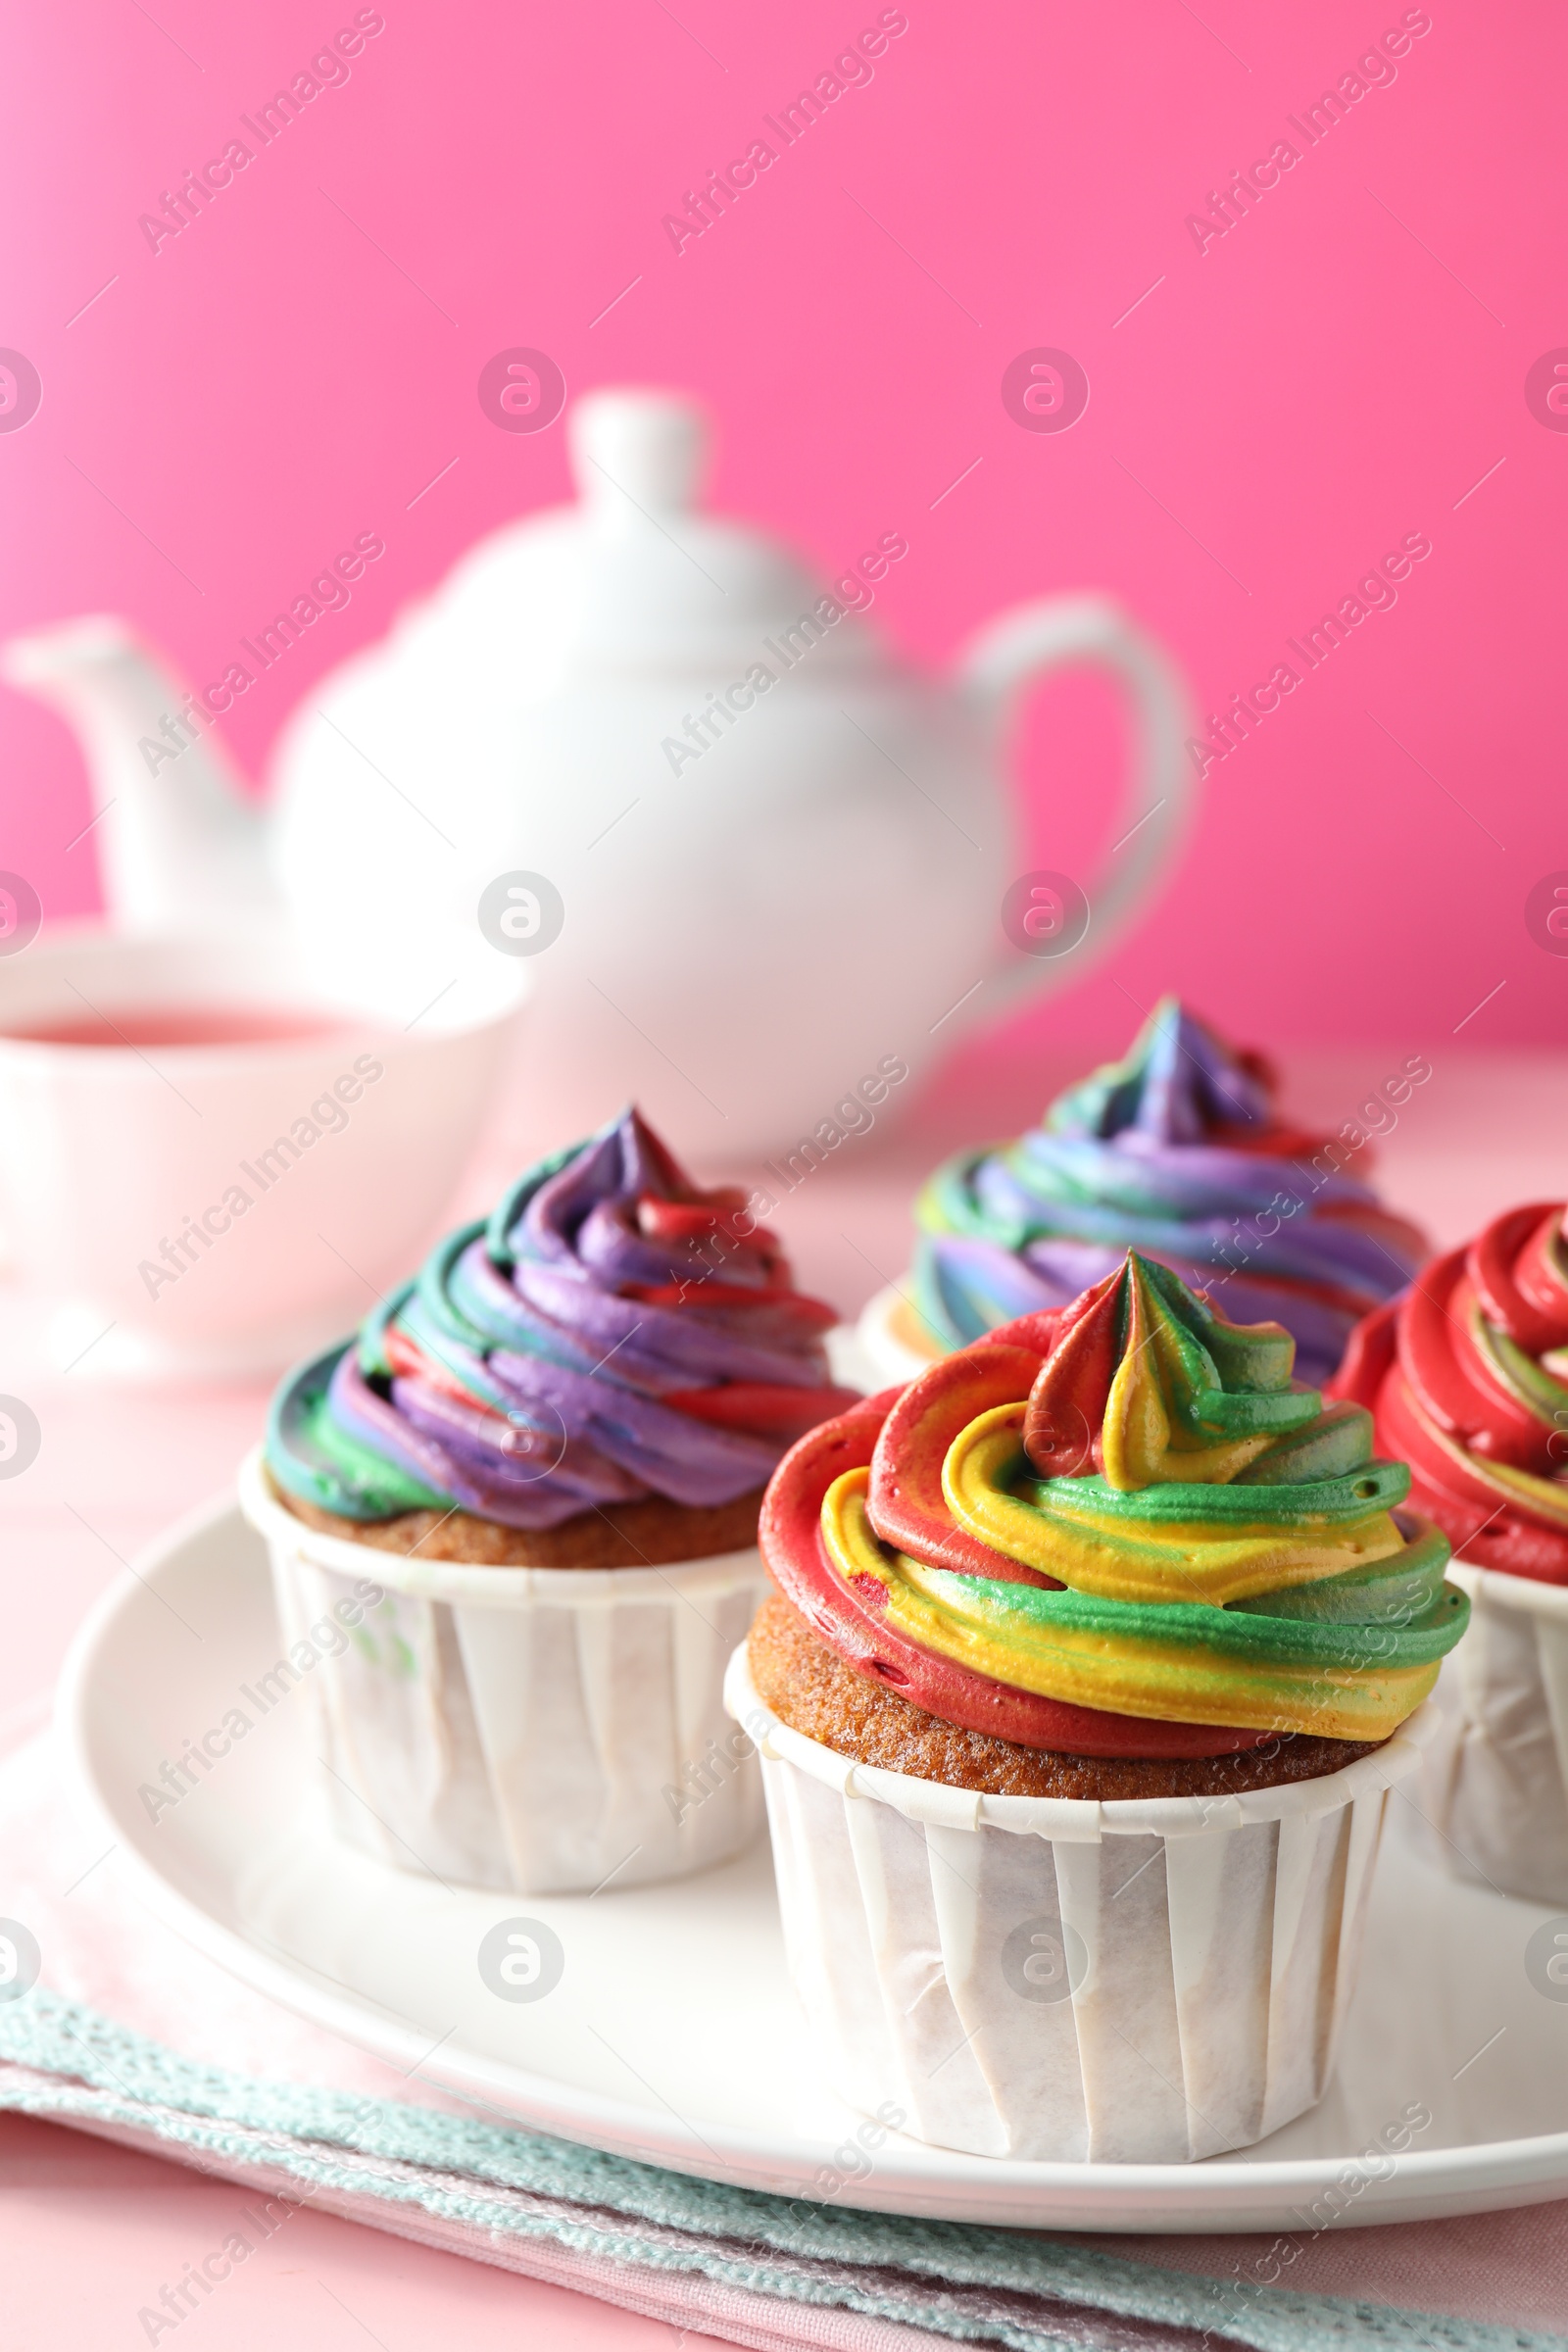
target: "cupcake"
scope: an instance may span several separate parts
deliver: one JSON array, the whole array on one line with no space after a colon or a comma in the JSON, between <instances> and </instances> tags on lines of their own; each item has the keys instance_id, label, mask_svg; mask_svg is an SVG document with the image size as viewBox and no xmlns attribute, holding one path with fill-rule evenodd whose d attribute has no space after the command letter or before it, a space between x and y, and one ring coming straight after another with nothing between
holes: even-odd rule
<instances>
[{"instance_id":1,"label":"cupcake","mask_svg":"<svg viewBox=\"0 0 1568 2352\"><path fill-rule=\"evenodd\" d=\"M337 1833L380 1858L451 1880L528 1892L628 1885L701 1868L735 1851L760 1820L755 1770L722 1716L721 1671L763 1588L756 1526L766 1478L800 1434L856 1399L831 1382L822 1342L833 1310L795 1291L786 1261L738 1190L699 1191L632 1109L590 1140L539 1163L511 1188L490 1218L454 1232L349 1341L286 1378L241 1486L247 1514L268 1539L283 1627L318 1705L322 1791ZM318 1662L312 1637L353 1623ZM354 1594L374 1596L360 1624Z\"/></svg>"},{"instance_id":2,"label":"cupcake","mask_svg":"<svg viewBox=\"0 0 1568 2352\"><path fill-rule=\"evenodd\" d=\"M1415 1714L1466 1621L1466 1598L1444 1581L1447 1541L1405 1509L1407 1470L1373 1454L1371 1415L1292 1380L1294 1341L1280 1325L1236 1326L1159 1263L1132 1253L1063 1312L1025 1316L806 1436L774 1475L761 1520L761 1548L776 1586L729 1672L729 1705L760 1746L791 1970L826 2070L839 2092L865 2112L896 2101L918 2138L980 2154L1050 2160L1184 2161L1255 2142L1315 2103L1325 2088L1349 1992L1388 1786L1416 1763Z\"/></svg>"},{"instance_id":3,"label":"cupcake","mask_svg":"<svg viewBox=\"0 0 1568 2352\"><path fill-rule=\"evenodd\" d=\"M1355 1334L1335 1388L1374 1412L1379 1443L1410 1463L1413 1502L1444 1529L1455 1549L1454 1575L1473 1598L1472 1632L1439 1690L1439 1729L1423 1761L1422 1811L1436 1833L1428 1846L1460 1875L1544 1901L1568 1903L1568 1264L1563 1202L1521 1206L1500 1216L1467 1247L1434 1259L1400 1298L1368 1317Z\"/></svg>"},{"instance_id":4,"label":"cupcake","mask_svg":"<svg viewBox=\"0 0 1568 2352\"><path fill-rule=\"evenodd\" d=\"M1334 1138L1305 1132L1278 1119L1274 1071L1256 1052L1232 1049L1168 997L1142 1027L1128 1054L1058 1096L1041 1125L1004 1148L957 1155L934 1173L915 1204L919 1236L908 1296L885 1291L866 1311L860 1337L879 1377L910 1378L927 1363L1015 1316L1064 1306L1135 1249L1221 1297L1236 1321L1278 1320L1296 1339L1300 1377L1320 1384L1335 1370L1356 1320L1402 1287L1429 1247L1418 1230L1385 1210L1349 1165L1366 1166L1367 1127L1348 1119ZM1401 1101L1431 1072L1417 1056L1388 1087ZM1396 1114L1378 1099L1378 1121L1392 1126Z\"/></svg>"}]
</instances>

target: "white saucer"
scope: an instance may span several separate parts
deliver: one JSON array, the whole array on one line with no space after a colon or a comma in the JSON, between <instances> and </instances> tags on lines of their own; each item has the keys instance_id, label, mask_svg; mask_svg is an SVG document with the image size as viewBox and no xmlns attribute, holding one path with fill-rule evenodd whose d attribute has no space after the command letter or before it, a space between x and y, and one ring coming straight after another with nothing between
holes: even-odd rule
<instances>
[{"instance_id":1,"label":"white saucer","mask_svg":"<svg viewBox=\"0 0 1568 2352\"><path fill-rule=\"evenodd\" d=\"M262 1718L245 1696L280 1654L262 1544L229 1507L176 1529L105 1597L77 1639L62 1689L62 1717L89 1796L147 1899L175 1930L253 1986L422 2079L528 2125L657 2164L785 2194L972 2222L1127 2231L1285 2230L1421 2218L1530 2203L1568 2193L1568 2004L1544 1996L1526 1977L1524 1946L1549 1912L1448 1882L1392 1838L1381 1857L1361 1980L1335 2083L1320 2107L1254 2149L1192 2166L1050 2165L972 2158L893 2136L866 2161L852 2142L857 2118L817 2087L786 1978L766 1845L737 1863L672 1886L546 1899L453 1891L330 1845L302 1795L303 1711L284 1697ZM552 1928L564 1953L564 1974L547 1998L515 2003L486 1989L475 1955L487 1929L523 1914ZM256 1726L154 1824L137 1789L238 1706ZM1433 2115L1387 2179L1356 2155L1414 2107Z\"/></svg>"}]
</instances>

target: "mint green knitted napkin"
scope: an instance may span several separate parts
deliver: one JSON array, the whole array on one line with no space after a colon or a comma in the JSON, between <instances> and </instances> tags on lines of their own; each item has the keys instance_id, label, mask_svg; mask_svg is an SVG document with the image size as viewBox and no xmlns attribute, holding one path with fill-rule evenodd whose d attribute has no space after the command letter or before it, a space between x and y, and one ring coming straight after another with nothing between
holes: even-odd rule
<instances>
[{"instance_id":1,"label":"mint green knitted napkin","mask_svg":"<svg viewBox=\"0 0 1568 2352\"><path fill-rule=\"evenodd\" d=\"M1456 2352L1568 2352L1568 2338L1231 2279L1229 2283L1141 2264L1026 2232L869 2213L713 2183L525 2131L397 2101L260 2081L184 2059L84 2006L38 1987L0 2009L0 2106L146 2144L225 2179L268 2182L285 2211L306 2202L564 2281L754 2344L888 2344L931 2339L1006 2345L1017 2352L1186 2352L1229 2342L1281 2352L1371 2345ZM543 2272L529 2251L561 2258Z\"/></svg>"}]
</instances>

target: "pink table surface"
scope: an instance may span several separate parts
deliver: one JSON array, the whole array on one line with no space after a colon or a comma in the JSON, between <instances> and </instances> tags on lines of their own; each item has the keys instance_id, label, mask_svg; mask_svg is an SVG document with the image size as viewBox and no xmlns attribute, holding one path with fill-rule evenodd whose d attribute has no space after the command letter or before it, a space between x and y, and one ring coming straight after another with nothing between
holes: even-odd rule
<instances>
[{"instance_id":1,"label":"pink table surface","mask_svg":"<svg viewBox=\"0 0 1568 2352\"><path fill-rule=\"evenodd\" d=\"M27 1713L52 1683L74 1628L98 1593L166 1523L223 1487L258 1429L268 1384L187 1391L109 1389L80 1368L63 1379L43 1375L26 1342L32 1319L24 1289L0 1283L0 1390L26 1396L40 1416L44 1445L25 1476L0 1486L8 1639L0 1654L0 1718ZM135 2314L191 2256L220 2239L243 2193L172 2165L40 2123L0 2117L0 2350L141 2341ZM673 2339L668 2327L316 2213L302 2211L230 2290L222 2319L224 2352L293 2342L331 2349L374 2342L393 2352L425 2344L459 2311L472 2352L502 2342L636 2352ZM1291 1108L1334 1127L1417 1044L1435 1068L1381 1150L1378 1179L1386 1196L1448 1247L1509 1201L1559 1197L1568 1189L1568 1057L1528 1051L1486 1054L1415 1039L1396 1050L1349 1049L1292 1061ZM940 1150L1015 1130L1069 1072L977 1059L915 1108L902 1133L854 1143L783 1203L776 1219L804 1282L851 1313L906 1263L910 1191ZM1292 2284L1341 2294L1364 2292L1568 2332L1568 2205L1412 2230L1329 2233ZM1247 2249L1236 2240L1094 2241L1225 2278ZM489 1200L515 1159L504 1125L478 1157L455 1213Z\"/></svg>"}]
</instances>

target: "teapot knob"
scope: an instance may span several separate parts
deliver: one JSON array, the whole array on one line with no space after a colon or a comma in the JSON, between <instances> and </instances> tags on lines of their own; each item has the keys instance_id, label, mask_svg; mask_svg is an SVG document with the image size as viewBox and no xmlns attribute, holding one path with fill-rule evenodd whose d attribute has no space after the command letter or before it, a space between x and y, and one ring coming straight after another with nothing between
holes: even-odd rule
<instances>
[{"instance_id":1,"label":"teapot knob","mask_svg":"<svg viewBox=\"0 0 1568 2352\"><path fill-rule=\"evenodd\" d=\"M707 453L708 434L704 415L693 403L666 392L608 388L588 394L573 407L568 419L568 437L574 476L582 501L610 515L639 510L646 514L676 514L691 509Z\"/></svg>"}]
</instances>

